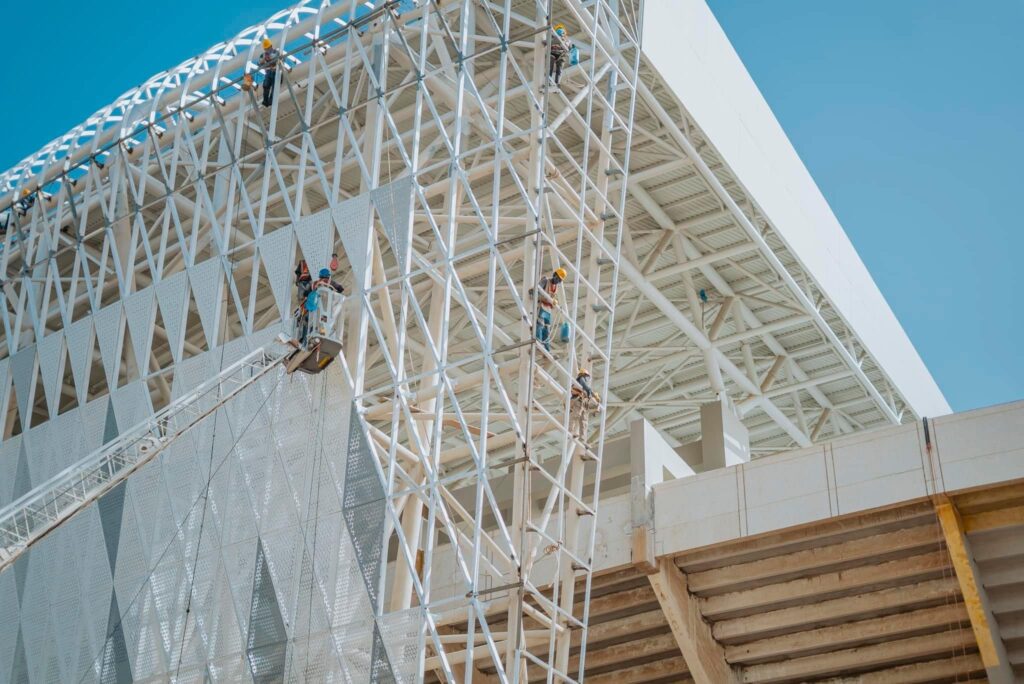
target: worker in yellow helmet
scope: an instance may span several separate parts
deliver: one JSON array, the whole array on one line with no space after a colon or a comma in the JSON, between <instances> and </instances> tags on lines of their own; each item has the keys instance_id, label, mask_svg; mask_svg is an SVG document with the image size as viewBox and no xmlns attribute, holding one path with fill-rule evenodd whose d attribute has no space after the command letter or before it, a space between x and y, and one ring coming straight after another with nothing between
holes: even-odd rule
<instances>
[{"instance_id":1,"label":"worker in yellow helmet","mask_svg":"<svg viewBox=\"0 0 1024 684\"><path fill-rule=\"evenodd\" d=\"M28 188L24 188L21 194L21 198L17 201L16 205L18 213L22 216L26 216L33 206L36 200L36 194Z\"/></svg>"},{"instance_id":2,"label":"worker in yellow helmet","mask_svg":"<svg viewBox=\"0 0 1024 684\"><path fill-rule=\"evenodd\" d=\"M550 352L550 345L552 318L552 308L558 305L556 295L560 284L568 277L565 268L559 267L553 271L551 276L543 277L540 281L538 289L538 312L536 324L536 337L544 346L546 350Z\"/></svg>"},{"instance_id":3,"label":"worker in yellow helmet","mask_svg":"<svg viewBox=\"0 0 1024 684\"><path fill-rule=\"evenodd\" d=\"M273 47L273 43L269 38L265 37L262 41L263 52L260 57L258 64L260 68L264 70L263 96L262 103L264 107L270 107L272 104L276 81L277 64L280 58L279 51Z\"/></svg>"},{"instance_id":4,"label":"worker in yellow helmet","mask_svg":"<svg viewBox=\"0 0 1024 684\"><path fill-rule=\"evenodd\" d=\"M580 367L571 388L570 415L570 432L585 443L587 436L589 414L600 407L600 396L592 390L590 383L591 373L586 367Z\"/></svg>"}]
</instances>

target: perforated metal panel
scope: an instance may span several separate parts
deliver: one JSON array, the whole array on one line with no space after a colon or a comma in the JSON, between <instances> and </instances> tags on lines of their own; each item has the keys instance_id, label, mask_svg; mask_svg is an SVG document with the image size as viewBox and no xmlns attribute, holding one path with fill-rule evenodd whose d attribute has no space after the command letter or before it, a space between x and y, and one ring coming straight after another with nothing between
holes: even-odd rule
<instances>
[{"instance_id":1,"label":"perforated metal panel","mask_svg":"<svg viewBox=\"0 0 1024 684\"><path fill-rule=\"evenodd\" d=\"M64 367L64 336L62 332L58 331L43 338L38 345L39 367L50 418L54 418L58 412L60 397L60 388Z\"/></svg>"},{"instance_id":2,"label":"perforated metal panel","mask_svg":"<svg viewBox=\"0 0 1024 684\"><path fill-rule=\"evenodd\" d=\"M359 415L353 404L350 410L349 435L347 445L343 513L365 586L372 605L376 606L378 601L385 515L384 489Z\"/></svg>"},{"instance_id":3,"label":"perforated metal panel","mask_svg":"<svg viewBox=\"0 0 1024 684\"><path fill-rule=\"evenodd\" d=\"M7 505L13 498L14 483L18 467L22 436L18 435L0 442L0 507Z\"/></svg>"},{"instance_id":4,"label":"perforated metal panel","mask_svg":"<svg viewBox=\"0 0 1024 684\"><path fill-rule=\"evenodd\" d=\"M361 195L340 203L332 210L332 216L338 231L353 274L356 290L360 290L364 287L367 264L367 260L369 233L369 195Z\"/></svg>"},{"instance_id":5,"label":"perforated metal panel","mask_svg":"<svg viewBox=\"0 0 1024 684\"><path fill-rule=\"evenodd\" d=\"M291 227L286 227L273 232L260 238L259 243L260 254L271 288L275 301L282 318L288 317L290 313L290 294L294 237Z\"/></svg>"},{"instance_id":6,"label":"perforated metal panel","mask_svg":"<svg viewBox=\"0 0 1024 684\"><path fill-rule=\"evenodd\" d=\"M412 178L407 176L372 191L372 201L399 265L400 273L407 273L409 269L408 263L412 222L410 213L412 193Z\"/></svg>"},{"instance_id":7,"label":"perforated metal panel","mask_svg":"<svg viewBox=\"0 0 1024 684\"><path fill-rule=\"evenodd\" d=\"M32 383L36 365L36 345L32 345L17 352L11 359L10 370L13 380L19 413L23 425L23 429L27 429L30 415L30 403L33 397L32 390Z\"/></svg>"},{"instance_id":8,"label":"perforated metal panel","mask_svg":"<svg viewBox=\"0 0 1024 684\"><path fill-rule=\"evenodd\" d=\"M96 336L108 386L111 390L117 387L118 376L121 363L122 323L122 305L119 301L98 311L93 316Z\"/></svg>"},{"instance_id":9,"label":"perforated metal panel","mask_svg":"<svg viewBox=\"0 0 1024 684\"><path fill-rule=\"evenodd\" d=\"M361 422L339 373L322 376L268 377L232 403L232 410L212 415L203 443L182 440L82 514L50 535L30 554L31 571L21 571L28 596L41 610L19 610L18 630L31 623L29 638L52 646L32 646L20 660L42 677L54 672L65 681L72 672L90 681L121 682L195 673L215 681L257 680L408 681L407 649L416 632L401 617L374 624L373 615L383 561L384 490ZM136 381L31 432L52 453L115 435L149 409L146 383ZM174 394L181 395L256 342L251 339L183 362L175 373ZM0 604L18 603L16 581L0 582ZM5 659L14 664L18 639L14 632ZM54 625L54 615L77 616L66 625ZM43 593L56 582L67 591ZM52 431L64 424L81 426L74 430ZM0 445L0 450L15 449L16 440ZM211 467L217 471L206 489Z\"/></svg>"},{"instance_id":10,"label":"perforated metal panel","mask_svg":"<svg viewBox=\"0 0 1024 684\"><path fill-rule=\"evenodd\" d=\"M127 384L111 393L111 400L120 431L127 431L144 420L152 413L149 391L145 382L140 380Z\"/></svg>"},{"instance_id":11,"label":"perforated metal panel","mask_svg":"<svg viewBox=\"0 0 1024 684\"><path fill-rule=\"evenodd\" d=\"M300 246L312 274L316 274L320 269L328 266L335 241L334 228L331 221L331 213L329 208L314 214L301 218L295 227L295 232Z\"/></svg>"},{"instance_id":12,"label":"perforated metal panel","mask_svg":"<svg viewBox=\"0 0 1024 684\"><path fill-rule=\"evenodd\" d=\"M88 388L89 374L92 358L94 330L92 316L87 316L72 323L66 330L66 335L69 357L71 362L72 374L79 405L85 402L86 392Z\"/></svg>"},{"instance_id":13,"label":"perforated metal panel","mask_svg":"<svg viewBox=\"0 0 1024 684\"><path fill-rule=\"evenodd\" d=\"M185 271L180 271L156 284L154 288L172 357L177 364L181 359L181 351L187 308L187 277Z\"/></svg>"},{"instance_id":14,"label":"perforated metal panel","mask_svg":"<svg viewBox=\"0 0 1024 684\"><path fill-rule=\"evenodd\" d=\"M127 323L132 343L133 354L141 376L145 376L149 374L150 349L153 335L152 325L155 314L154 308L155 292L154 288L149 287L131 295L123 301Z\"/></svg>"},{"instance_id":15,"label":"perforated metal panel","mask_svg":"<svg viewBox=\"0 0 1024 684\"><path fill-rule=\"evenodd\" d=\"M188 269L188 276L192 293L208 345L212 348L216 345L219 320L219 314L222 296L223 276L223 270L219 258L214 258L197 264Z\"/></svg>"},{"instance_id":16,"label":"perforated metal panel","mask_svg":"<svg viewBox=\"0 0 1024 684\"><path fill-rule=\"evenodd\" d=\"M253 679L257 684L283 681L287 644L287 636L283 619L278 606L273 583L262 545L258 545L256 559L246 651Z\"/></svg>"}]
</instances>

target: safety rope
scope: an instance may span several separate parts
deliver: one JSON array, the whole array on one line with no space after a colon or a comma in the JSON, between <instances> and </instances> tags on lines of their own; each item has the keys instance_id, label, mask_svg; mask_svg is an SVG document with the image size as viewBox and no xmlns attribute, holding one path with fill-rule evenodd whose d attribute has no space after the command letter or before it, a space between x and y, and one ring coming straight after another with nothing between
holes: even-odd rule
<instances>
[{"instance_id":1,"label":"safety rope","mask_svg":"<svg viewBox=\"0 0 1024 684\"><path fill-rule=\"evenodd\" d=\"M327 383L325 379L321 384L320 402L318 410L319 417L317 423L315 457L316 459L313 476L310 485L311 492L307 498L307 511L309 498L313 497L312 489L315 488L315 496L313 514L313 538L310 556L310 587L307 605L306 656L303 676L307 675L309 671L310 644L312 637L311 623L316 572L316 558L319 516L320 487L325 452L323 438L323 427L326 415L327 397Z\"/></svg>"},{"instance_id":2,"label":"safety rope","mask_svg":"<svg viewBox=\"0 0 1024 684\"><path fill-rule=\"evenodd\" d=\"M203 505L192 570L189 574L189 588L185 611L186 620L183 629L181 645L179 649L178 660L175 670L175 679L179 679L184 647L187 640L188 622L187 617L190 613L193 595L194 582L205 524L206 512L208 508L209 491L212 480L212 474L207 480L206 486L202 496ZM208 473L212 473L214 453L214 447L216 443L217 427L218 420L214 420L212 434L210 440ZM220 368L224 368L224 359L225 349L222 345L219 362Z\"/></svg>"}]
</instances>

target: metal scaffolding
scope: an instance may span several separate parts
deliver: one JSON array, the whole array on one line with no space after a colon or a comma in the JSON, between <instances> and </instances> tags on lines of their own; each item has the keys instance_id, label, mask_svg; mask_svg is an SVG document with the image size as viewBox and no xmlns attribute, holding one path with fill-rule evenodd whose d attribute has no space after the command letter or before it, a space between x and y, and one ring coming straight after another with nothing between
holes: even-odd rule
<instances>
[{"instance_id":1,"label":"metal scaffolding","mask_svg":"<svg viewBox=\"0 0 1024 684\"><path fill-rule=\"evenodd\" d=\"M227 44L221 61L196 66L194 77L179 74L123 109L119 128L96 126L89 145L67 145L64 167L44 180L56 195L14 214L0 257L0 269L25 273L16 310L0 309L12 355L8 358L17 400L4 434L56 417L69 404L139 381L159 408L172 402L168 382L181 361L285 321L293 315L292 267L303 258L313 273L329 266L335 253L348 291L342 365L358 423L336 457L366 447L372 452L387 512L373 576L367 579L376 628L398 613L415 623L417 672L444 681L581 681L606 412L601 403L573 434L573 384L579 368L589 368L598 397L607 396L637 79L642 3L615 0L383 3L370 11L355 1L296 8L269 36L281 54L274 103L260 107L259 32ZM563 23L580 56L556 86L548 75L553 25ZM551 310L550 339L538 340L539 280L560 266L568 273ZM103 374L92 375L94 340Z\"/></svg>"}]
</instances>

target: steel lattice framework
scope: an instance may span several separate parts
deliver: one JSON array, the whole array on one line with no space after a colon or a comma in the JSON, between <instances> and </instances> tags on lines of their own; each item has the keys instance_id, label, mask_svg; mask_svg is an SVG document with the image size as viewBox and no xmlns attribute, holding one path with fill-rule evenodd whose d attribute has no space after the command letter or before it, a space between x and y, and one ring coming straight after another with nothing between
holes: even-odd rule
<instances>
[{"instance_id":1,"label":"steel lattice framework","mask_svg":"<svg viewBox=\"0 0 1024 684\"><path fill-rule=\"evenodd\" d=\"M301 257L316 271L340 253L351 295L346 307L344 375L376 461L388 505L380 592L371 592L376 616L415 609L422 618L420 667L451 682L489 674L503 681L578 681L582 675L605 411L599 410L584 436L570 433L570 389L577 368L586 365L606 396L640 53L640 3L569 0L556 8L583 57L557 88L548 83L548 43L554 18L548 1L462 2L367 6L354 2L297 7L180 69L156 78L3 177L10 188L35 175L41 200L23 216L14 213L0 260L4 273L20 273L0 314L10 354L1 363L14 382L16 405L0 407L8 435L66 414L67 407L141 381L158 408L171 400L169 381L181 361L290 319L291 269ZM267 29L285 57L273 106L262 109L242 80ZM566 340L549 353L535 338L538 279L560 265L569 273L555 314Z\"/></svg>"}]
</instances>

